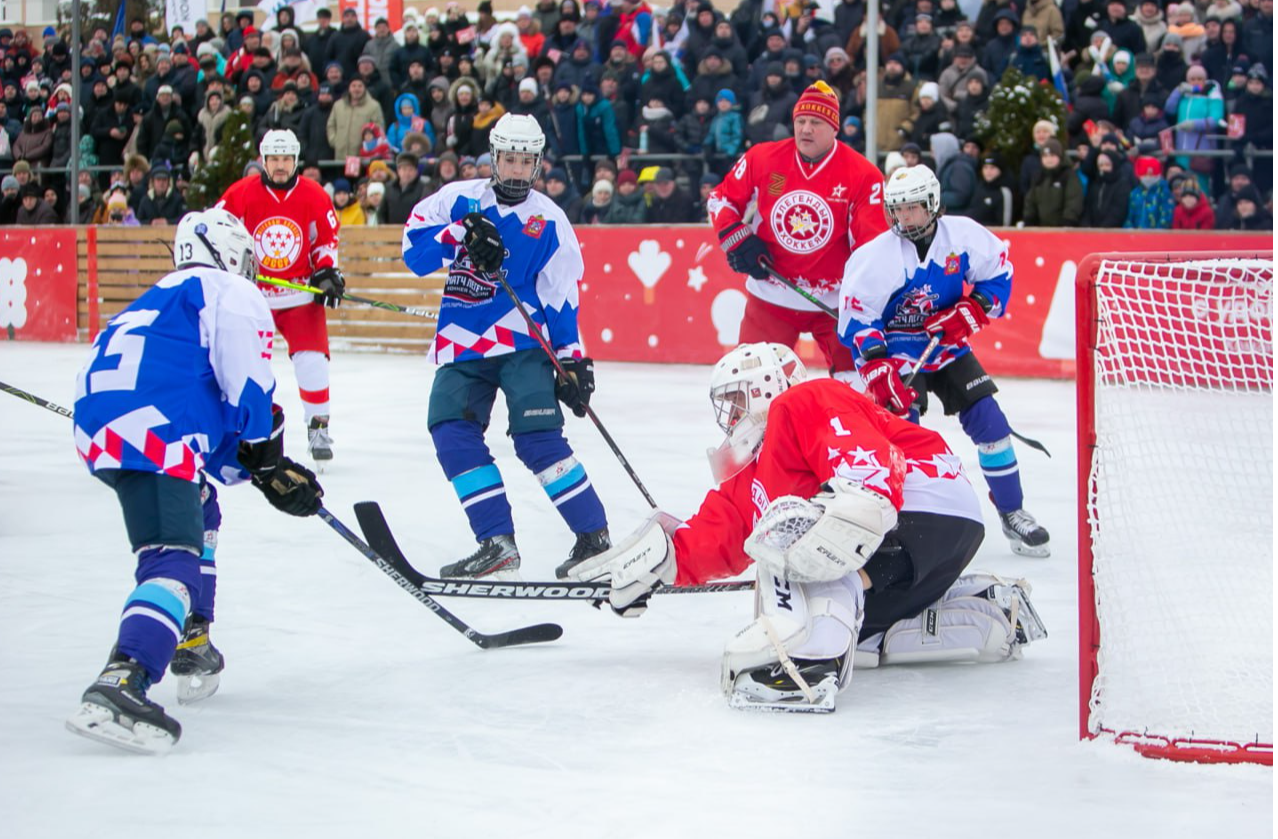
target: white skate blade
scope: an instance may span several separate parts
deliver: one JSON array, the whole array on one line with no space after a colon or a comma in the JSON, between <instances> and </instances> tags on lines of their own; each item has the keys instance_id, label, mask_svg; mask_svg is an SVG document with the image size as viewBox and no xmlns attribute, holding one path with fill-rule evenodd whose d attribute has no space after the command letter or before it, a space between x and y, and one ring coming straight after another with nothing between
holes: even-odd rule
<instances>
[{"instance_id":1,"label":"white skate blade","mask_svg":"<svg viewBox=\"0 0 1278 839\"><path fill-rule=\"evenodd\" d=\"M729 706L735 709L755 711L790 713L808 713L823 714L835 712L835 700L839 690L837 679L833 676L829 676L817 685L811 687L815 701L810 702L801 694L784 697L765 695L777 693L773 691L760 691L736 686L729 696Z\"/></svg>"},{"instance_id":2,"label":"white skate blade","mask_svg":"<svg viewBox=\"0 0 1278 839\"><path fill-rule=\"evenodd\" d=\"M1009 539L1010 546L1013 553L1020 556L1039 558L1046 558L1051 556L1050 542L1039 546L1030 546L1019 540L1013 539Z\"/></svg>"},{"instance_id":3,"label":"white skate blade","mask_svg":"<svg viewBox=\"0 0 1278 839\"><path fill-rule=\"evenodd\" d=\"M220 683L220 674L176 676L176 693L179 704L186 705L201 701L213 695L218 690Z\"/></svg>"},{"instance_id":4,"label":"white skate blade","mask_svg":"<svg viewBox=\"0 0 1278 839\"><path fill-rule=\"evenodd\" d=\"M166 755L177 741L170 734L146 723L136 722L131 729L115 721L114 716L110 709L86 701L66 722L66 728L75 734L134 753L156 756Z\"/></svg>"}]
</instances>

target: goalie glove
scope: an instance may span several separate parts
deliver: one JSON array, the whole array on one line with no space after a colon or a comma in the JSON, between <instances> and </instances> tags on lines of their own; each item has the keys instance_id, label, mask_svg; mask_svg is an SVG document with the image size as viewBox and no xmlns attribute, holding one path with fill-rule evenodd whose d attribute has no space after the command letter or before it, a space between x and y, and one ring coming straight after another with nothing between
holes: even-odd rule
<instances>
[{"instance_id":1,"label":"goalie glove","mask_svg":"<svg viewBox=\"0 0 1278 839\"><path fill-rule=\"evenodd\" d=\"M848 479L834 478L824 489L810 500L792 496L779 497L769 505L745 543L745 552L769 573L794 582L809 583L840 579L860 569L878 549L885 535L896 525L897 511L887 497Z\"/></svg>"},{"instance_id":2,"label":"goalie glove","mask_svg":"<svg viewBox=\"0 0 1278 839\"><path fill-rule=\"evenodd\" d=\"M616 614L623 617L638 617L646 610L649 597L659 586L672 584L677 574L677 569L673 544L667 530L673 518L660 511L654 511L639 529L609 550L581 562L568 571L567 578L580 582L610 582L609 603Z\"/></svg>"},{"instance_id":3,"label":"goalie glove","mask_svg":"<svg viewBox=\"0 0 1278 839\"><path fill-rule=\"evenodd\" d=\"M501 235L496 226L489 218L478 212L471 212L463 218L461 224L465 231L463 243L475 268L486 273L494 273L500 269L504 259L505 250Z\"/></svg>"}]
</instances>

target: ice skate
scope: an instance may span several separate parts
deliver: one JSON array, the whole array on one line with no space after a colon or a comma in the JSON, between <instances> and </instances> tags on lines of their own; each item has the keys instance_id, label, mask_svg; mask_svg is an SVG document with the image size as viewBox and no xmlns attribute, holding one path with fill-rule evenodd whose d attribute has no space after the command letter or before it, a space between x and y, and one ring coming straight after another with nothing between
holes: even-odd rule
<instances>
[{"instance_id":1,"label":"ice skate","mask_svg":"<svg viewBox=\"0 0 1278 839\"><path fill-rule=\"evenodd\" d=\"M440 569L440 576L447 579L466 578L517 582L522 580L518 570L520 566L520 556L512 535L500 535L481 540L476 551L462 560L445 566Z\"/></svg>"},{"instance_id":2,"label":"ice skate","mask_svg":"<svg viewBox=\"0 0 1278 839\"><path fill-rule=\"evenodd\" d=\"M209 635L209 622L202 617L193 614L188 620L183 638L179 643L170 664L170 671L177 679L177 697L180 704L189 704L208 698L216 692L219 686L221 672L224 668L224 658L220 652L211 642Z\"/></svg>"},{"instance_id":3,"label":"ice skate","mask_svg":"<svg viewBox=\"0 0 1278 839\"><path fill-rule=\"evenodd\" d=\"M605 527L593 532L576 534L576 541L567 560L556 568L555 573L557 579L566 580L571 569L582 562L611 548L609 533Z\"/></svg>"},{"instance_id":4,"label":"ice skate","mask_svg":"<svg viewBox=\"0 0 1278 839\"><path fill-rule=\"evenodd\" d=\"M1029 595L1032 589L1028 581L1022 580L1009 581L990 574L993 583L978 595L998 605L1007 616L1015 631L1015 636L1012 642L1014 658L1020 659L1020 648L1032 642L1046 638L1048 634L1045 626L1030 600Z\"/></svg>"},{"instance_id":5,"label":"ice skate","mask_svg":"<svg viewBox=\"0 0 1278 839\"><path fill-rule=\"evenodd\" d=\"M1035 518L1023 509L1000 514L1003 533L1009 540L1012 551L1018 555L1043 558L1050 556L1049 533L1045 528L1038 524Z\"/></svg>"},{"instance_id":6,"label":"ice skate","mask_svg":"<svg viewBox=\"0 0 1278 839\"><path fill-rule=\"evenodd\" d=\"M317 465L321 465L333 459L332 440L328 432L329 420L328 416L315 416L310 421L308 428L308 452Z\"/></svg>"},{"instance_id":7,"label":"ice skate","mask_svg":"<svg viewBox=\"0 0 1278 839\"><path fill-rule=\"evenodd\" d=\"M109 662L95 683L84 692L80 709L67 720L66 725L71 732L129 751L152 755L165 755L181 737L181 725L166 714L162 707L147 698L146 693L150 685L150 680L144 669L133 659Z\"/></svg>"},{"instance_id":8,"label":"ice skate","mask_svg":"<svg viewBox=\"0 0 1278 839\"><path fill-rule=\"evenodd\" d=\"M835 700L840 688L840 675L844 662L841 657L833 659L810 660L794 659L793 663L807 687L806 691L795 680L782 664L778 663L742 672L735 678L729 698L730 707L741 709L802 713L832 713L835 709Z\"/></svg>"}]
</instances>

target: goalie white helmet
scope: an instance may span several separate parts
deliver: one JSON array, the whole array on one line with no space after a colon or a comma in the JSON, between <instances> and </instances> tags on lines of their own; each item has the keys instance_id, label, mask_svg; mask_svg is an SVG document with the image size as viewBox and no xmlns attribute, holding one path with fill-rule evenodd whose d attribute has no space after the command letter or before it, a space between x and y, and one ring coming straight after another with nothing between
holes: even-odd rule
<instances>
[{"instance_id":1,"label":"goalie white helmet","mask_svg":"<svg viewBox=\"0 0 1278 839\"><path fill-rule=\"evenodd\" d=\"M263 162L269 155L286 156L293 157L295 164L300 154L301 146L299 140L291 130L285 129L274 129L266 132L259 146L259 151Z\"/></svg>"},{"instance_id":2,"label":"goalie white helmet","mask_svg":"<svg viewBox=\"0 0 1278 839\"><path fill-rule=\"evenodd\" d=\"M938 180L931 170L923 165L898 168L886 181L883 200L886 217L892 229L897 235L912 241L923 238L932 232L936 220L941 213L941 188ZM917 205L926 213L926 220L912 208Z\"/></svg>"},{"instance_id":3,"label":"goalie white helmet","mask_svg":"<svg viewBox=\"0 0 1278 839\"><path fill-rule=\"evenodd\" d=\"M710 397L716 413L716 421L723 430L729 432L743 419L748 416L762 420L766 415L772 401L790 387L804 380L807 370L792 349L780 343L755 343L740 345L721 358L712 372Z\"/></svg>"},{"instance_id":4,"label":"goalie white helmet","mask_svg":"<svg viewBox=\"0 0 1278 839\"><path fill-rule=\"evenodd\" d=\"M179 268L196 265L216 268L251 279L255 279L257 266L252 238L241 221L223 208L186 213L178 223L174 241L174 265Z\"/></svg>"},{"instance_id":5,"label":"goalie white helmet","mask_svg":"<svg viewBox=\"0 0 1278 839\"><path fill-rule=\"evenodd\" d=\"M500 118L489 135L494 187L499 196L512 203L522 200L529 192L540 168L545 145L545 136L536 118L529 115L506 114ZM503 173L503 158L512 155L532 155L531 167L520 166L518 174ZM518 177L526 171L528 177Z\"/></svg>"}]
</instances>

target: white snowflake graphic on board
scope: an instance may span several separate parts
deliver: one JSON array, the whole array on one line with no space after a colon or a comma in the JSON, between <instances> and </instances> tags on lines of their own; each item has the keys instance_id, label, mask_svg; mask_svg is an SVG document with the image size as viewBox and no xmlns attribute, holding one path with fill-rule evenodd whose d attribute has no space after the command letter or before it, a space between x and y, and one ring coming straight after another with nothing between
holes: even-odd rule
<instances>
[{"instance_id":1,"label":"white snowflake graphic on board","mask_svg":"<svg viewBox=\"0 0 1278 839\"><path fill-rule=\"evenodd\" d=\"M644 304L652 304L655 299L655 286L670 267L672 260L671 255L661 250L659 241L646 239L639 242L638 249L627 256L627 264L644 287Z\"/></svg>"},{"instance_id":2,"label":"white snowflake graphic on board","mask_svg":"<svg viewBox=\"0 0 1278 839\"><path fill-rule=\"evenodd\" d=\"M27 294L25 283L27 276L27 264L24 258L12 259L0 258L0 325L6 329L11 340L15 337L15 330L21 328L26 324L28 315L26 306Z\"/></svg>"}]
</instances>

